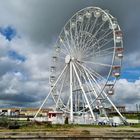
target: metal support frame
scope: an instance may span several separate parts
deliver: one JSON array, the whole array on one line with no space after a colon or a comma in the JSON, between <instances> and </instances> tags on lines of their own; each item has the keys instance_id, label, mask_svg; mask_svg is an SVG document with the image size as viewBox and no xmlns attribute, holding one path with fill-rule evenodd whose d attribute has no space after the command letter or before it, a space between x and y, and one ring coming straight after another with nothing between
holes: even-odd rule
<instances>
[{"instance_id":1,"label":"metal support frame","mask_svg":"<svg viewBox=\"0 0 140 140\"><path fill-rule=\"evenodd\" d=\"M92 84L92 82L88 73L84 67L85 66L80 65L83 69L86 75L91 86L93 91L94 91L94 95L96 98L97 100L98 96L98 95ZM99 101L99 105L100 103L103 107L103 111L107 121L109 121L109 119L107 115L103 105L101 101L99 99L98 103ZM101 95L102 97L102 94ZM99 109L100 109L100 108L99 107Z\"/></svg>"},{"instance_id":2,"label":"metal support frame","mask_svg":"<svg viewBox=\"0 0 140 140\"><path fill-rule=\"evenodd\" d=\"M81 89L85 98L85 99L90 111L94 121L96 121L96 119L92 109L89 102L84 89L81 81L76 69L75 65L72 63L73 68L75 72L77 78Z\"/></svg>"},{"instance_id":3,"label":"metal support frame","mask_svg":"<svg viewBox=\"0 0 140 140\"><path fill-rule=\"evenodd\" d=\"M95 97L98 98L98 96L93 86L88 74L85 70L84 68L84 70L89 80L90 84L92 88L95 93ZM99 101L99 105L100 103L103 107L103 111L107 121L109 121L109 119L107 115L103 105L101 101L99 99L98 103ZM99 107L99 109L100 109L100 108Z\"/></svg>"}]
</instances>

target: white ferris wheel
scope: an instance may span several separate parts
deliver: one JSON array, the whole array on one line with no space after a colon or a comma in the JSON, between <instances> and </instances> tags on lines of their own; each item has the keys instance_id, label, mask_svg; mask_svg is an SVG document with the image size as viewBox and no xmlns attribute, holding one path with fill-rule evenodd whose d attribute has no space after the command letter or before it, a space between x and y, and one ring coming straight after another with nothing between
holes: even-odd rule
<instances>
[{"instance_id":1,"label":"white ferris wheel","mask_svg":"<svg viewBox=\"0 0 140 140\"><path fill-rule=\"evenodd\" d=\"M124 118L111 100L111 96L115 93L113 88L117 78L120 76L121 62L123 55L123 47L122 32L118 24L117 19L110 14L107 10L103 10L97 7L88 7L79 11L70 18L63 28L61 32L55 45L53 54L52 59L52 64L50 68L51 73L50 78L50 91L44 100L38 111L35 116L36 117L41 109L44 105L49 99L51 96L55 104L55 110L60 110L69 115L71 122L73 122L75 114L90 113L93 121L97 121L97 111L99 116L104 115L108 119L107 115L106 110L109 106L113 107L124 121Z\"/></svg>"}]
</instances>

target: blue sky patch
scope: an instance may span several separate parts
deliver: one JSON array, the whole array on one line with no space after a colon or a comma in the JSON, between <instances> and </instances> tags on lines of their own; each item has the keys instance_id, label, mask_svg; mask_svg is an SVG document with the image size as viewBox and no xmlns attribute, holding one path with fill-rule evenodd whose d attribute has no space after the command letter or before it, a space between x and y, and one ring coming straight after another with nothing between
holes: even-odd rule
<instances>
[{"instance_id":1,"label":"blue sky patch","mask_svg":"<svg viewBox=\"0 0 140 140\"><path fill-rule=\"evenodd\" d=\"M0 28L0 32L4 37L5 35L5 38L9 41L11 41L16 35L16 31L13 27L9 26L2 28L1 26Z\"/></svg>"},{"instance_id":2,"label":"blue sky patch","mask_svg":"<svg viewBox=\"0 0 140 140\"><path fill-rule=\"evenodd\" d=\"M121 78L129 79L127 80L129 81L134 81L139 79L140 77L140 67L136 67L138 68L127 68L122 71Z\"/></svg>"},{"instance_id":3,"label":"blue sky patch","mask_svg":"<svg viewBox=\"0 0 140 140\"><path fill-rule=\"evenodd\" d=\"M8 51L8 57L14 60L18 60L22 62L24 62L26 59L26 57L17 53L17 52L13 50L9 50L11 51Z\"/></svg>"}]
</instances>

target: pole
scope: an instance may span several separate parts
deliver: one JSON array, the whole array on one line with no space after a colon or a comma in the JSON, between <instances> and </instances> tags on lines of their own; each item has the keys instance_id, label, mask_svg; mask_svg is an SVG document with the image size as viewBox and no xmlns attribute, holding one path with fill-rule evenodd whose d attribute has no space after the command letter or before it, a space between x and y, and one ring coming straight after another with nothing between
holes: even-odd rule
<instances>
[{"instance_id":1,"label":"pole","mask_svg":"<svg viewBox=\"0 0 140 140\"><path fill-rule=\"evenodd\" d=\"M72 62L70 60L70 120L72 124L73 122L73 96L72 85L73 87L72 78Z\"/></svg>"}]
</instances>

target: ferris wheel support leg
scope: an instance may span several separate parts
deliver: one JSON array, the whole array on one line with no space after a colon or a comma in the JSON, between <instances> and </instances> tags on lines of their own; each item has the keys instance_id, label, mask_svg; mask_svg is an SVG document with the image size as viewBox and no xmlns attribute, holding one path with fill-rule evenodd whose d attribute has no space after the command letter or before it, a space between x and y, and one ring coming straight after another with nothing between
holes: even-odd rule
<instances>
[{"instance_id":1,"label":"ferris wheel support leg","mask_svg":"<svg viewBox=\"0 0 140 140\"><path fill-rule=\"evenodd\" d=\"M94 88L93 86L91 81L92 78L94 82L97 83L93 76L92 76L87 68L80 64L79 64L84 70L89 81L92 88L95 93L95 97L98 98L98 96L95 90L94 89ZM100 100L99 102L103 107L102 111L103 111L107 121L110 122L109 118L104 108L104 106L101 102ZM91 79L90 80L90 76L91 78ZM97 86L98 86L98 85L97 84ZM102 94L101 95L102 97ZM101 110L100 109L100 111L101 111Z\"/></svg>"},{"instance_id":2,"label":"ferris wheel support leg","mask_svg":"<svg viewBox=\"0 0 140 140\"><path fill-rule=\"evenodd\" d=\"M44 105L48 98L51 94L52 91L57 83L60 79L66 69L67 65L66 65L59 76L54 84L54 85L46 97L38 110L35 115L34 118L35 119Z\"/></svg>"},{"instance_id":3,"label":"ferris wheel support leg","mask_svg":"<svg viewBox=\"0 0 140 140\"><path fill-rule=\"evenodd\" d=\"M120 116L122 120L125 124L127 123L125 119L117 108L114 104L106 94L104 91L103 93L112 106L113 106L116 111Z\"/></svg>"},{"instance_id":4,"label":"ferris wheel support leg","mask_svg":"<svg viewBox=\"0 0 140 140\"><path fill-rule=\"evenodd\" d=\"M104 93L102 93L107 99L114 108L116 111L120 116L123 122L126 123L125 119L120 112L116 107L112 101L110 99L105 92L106 91L101 91ZM101 88L97 82L96 83L100 89L101 89ZM91 74L91 76L92 76L92 75ZM94 80L95 80L95 79L94 78Z\"/></svg>"},{"instance_id":5,"label":"ferris wheel support leg","mask_svg":"<svg viewBox=\"0 0 140 140\"><path fill-rule=\"evenodd\" d=\"M92 109L89 102L84 89L82 85L82 83L80 79L74 64L72 63L73 68L75 72L77 78L81 89L85 98L87 104L89 108L94 121L96 121L96 119Z\"/></svg>"},{"instance_id":6,"label":"ferris wheel support leg","mask_svg":"<svg viewBox=\"0 0 140 140\"><path fill-rule=\"evenodd\" d=\"M95 97L98 98L98 96L93 86L90 78L89 75L85 69L86 68L83 68L89 81L90 85L91 85L92 89L94 92ZM109 121L109 119L104 108L104 106L103 109L103 111L107 121ZM99 99L99 104L103 105Z\"/></svg>"},{"instance_id":7,"label":"ferris wheel support leg","mask_svg":"<svg viewBox=\"0 0 140 140\"><path fill-rule=\"evenodd\" d=\"M72 66L72 62L70 62L70 120L72 124L73 122L73 94L72 85L73 87L72 78L72 69L73 71Z\"/></svg>"},{"instance_id":8,"label":"ferris wheel support leg","mask_svg":"<svg viewBox=\"0 0 140 140\"><path fill-rule=\"evenodd\" d=\"M126 120L125 119L120 112L116 107L112 101L110 99L105 92L104 90L102 94L107 98L107 99L114 108L121 118L125 125L126 124L127 124ZM97 86L101 89L100 85L99 85L95 79L90 73L90 70L89 73L94 81L96 82Z\"/></svg>"},{"instance_id":9,"label":"ferris wheel support leg","mask_svg":"<svg viewBox=\"0 0 140 140\"><path fill-rule=\"evenodd\" d=\"M121 118L124 123L124 124L128 124L127 123L125 119L116 107L110 99L103 90L103 93L102 93L107 99L114 108L118 114L119 114ZM95 82L100 89L101 89L100 85L99 85L93 76L92 76L90 71L86 68L85 69L87 70L91 77Z\"/></svg>"}]
</instances>

